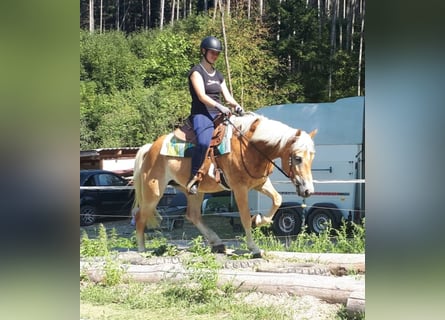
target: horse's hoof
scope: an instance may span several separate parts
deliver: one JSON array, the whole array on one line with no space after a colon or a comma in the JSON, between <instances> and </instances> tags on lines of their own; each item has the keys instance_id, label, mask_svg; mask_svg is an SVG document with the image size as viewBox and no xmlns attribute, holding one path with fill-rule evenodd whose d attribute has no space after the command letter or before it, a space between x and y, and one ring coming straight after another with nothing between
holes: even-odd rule
<instances>
[{"instance_id":1,"label":"horse's hoof","mask_svg":"<svg viewBox=\"0 0 445 320\"><path fill-rule=\"evenodd\" d=\"M226 252L226 248L224 244L222 244L218 245L212 246L211 251L213 253L224 253Z\"/></svg>"},{"instance_id":2,"label":"horse's hoof","mask_svg":"<svg viewBox=\"0 0 445 320\"><path fill-rule=\"evenodd\" d=\"M256 221L257 219L257 215L253 215L255 216L252 216L251 221L251 228L256 228L257 226L257 221Z\"/></svg>"}]
</instances>

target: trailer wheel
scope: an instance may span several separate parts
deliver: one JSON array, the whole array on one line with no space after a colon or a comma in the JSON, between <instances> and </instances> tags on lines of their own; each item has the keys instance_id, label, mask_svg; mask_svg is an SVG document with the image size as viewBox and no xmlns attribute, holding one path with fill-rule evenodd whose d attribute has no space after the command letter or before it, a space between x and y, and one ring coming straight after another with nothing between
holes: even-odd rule
<instances>
[{"instance_id":1,"label":"trailer wheel","mask_svg":"<svg viewBox=\"0 0 445 320\"><path fill-rule=\"evenodd\" d=\"M296 235L300 233L302 226L302 221L300 213L297 210L288 208L283 208L278 210L273 219L272 228L275 235L279 236L283 236Z\"/></svg>"},{"instance_id":2,"label":"trailer wheel","mask_svg":"<svg viewBox=\"0 0 445 320\"><path fill-rule=\"evenodd\" d=\"M307 222L309 230L314 233L319 234L326 230L329 222L330 222L332 228L336 230L339 226L339 223L335 217L334 213L330 209L320 208L316 208L309 214L308 218L308 222Z\"/></svg>"}]
</instances>

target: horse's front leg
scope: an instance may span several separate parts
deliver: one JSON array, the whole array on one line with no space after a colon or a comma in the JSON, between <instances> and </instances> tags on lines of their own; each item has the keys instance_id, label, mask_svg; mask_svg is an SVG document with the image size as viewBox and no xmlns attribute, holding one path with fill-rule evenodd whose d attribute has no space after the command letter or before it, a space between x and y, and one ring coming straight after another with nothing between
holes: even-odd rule
<instances>
[{"instance_id":1,"label":"horse's front leg","mask_svg":"<svg viewBox=\"0 0 445 320\"><path fill-rule=\"evenodd\" d=\"M208 242L212 249L212 252L225 253L225 246L219 236L203 222L201 212L201 207L203 199L204 194L200 193L194 195L187 195L187 209L186 218L194 224Z\"/></svg>"},{"instance_id":2,"label":"horse's front leg","mask_svg":"<svg viewBox=\"0 0 445 320\"><path fill-rule=\"evenodd\" d=\"M261 251L254 241L252 235L251 229L252 225L250 211L248 204L248 191L246 187L241 189L237 189L233 191L240 215L240 219L244 229L246 236L246 245L252 252L253 257L261 257Z\"/></svg>"},{"instance_id":3,"label":"horse's front leg","mask_svg":"<svg viewBox=\"0 0 445 320\"><path fill-rule=\"evenodd\" d=\"M272 220L276 212L281 205L282 201L282 197L276 190L268 177L264 184L261 186L254 189L260 192L269 197L272 201L272 206L267 214L265 215L258 214L252 217L252 225L259 226L272 223Z\"/></svg>"}]
</instances>

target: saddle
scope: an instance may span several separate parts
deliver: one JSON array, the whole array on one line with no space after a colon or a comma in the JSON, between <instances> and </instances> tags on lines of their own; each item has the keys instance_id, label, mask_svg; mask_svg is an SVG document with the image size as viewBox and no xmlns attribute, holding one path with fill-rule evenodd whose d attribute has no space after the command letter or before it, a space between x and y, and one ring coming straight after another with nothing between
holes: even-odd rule
<instances>
[{"instance_id":1,"label":"saddle","mask_svg":"<svg viewBox=\"0 0 445 320\"><path fill-rule=\"evenodd\" d=\"M214 167L214 176L217 183L220 183L221 179L220 173L223 171L217 166L217 163L215 157L215 153L216 147L220 145L224 137L226 130L227 125L224 121L224 115L222 114L217 116L214 120L214 129L209 147L206 154L207 155L201 167L198 171L198 175L201 181L203 176L209 171L209 169L212 163ZM180 140L192 143L196 143L196 136L193 129L193 125L190 118L186 118L183 125L174 130L174 136Z\"/></svg>"}]
</instances>

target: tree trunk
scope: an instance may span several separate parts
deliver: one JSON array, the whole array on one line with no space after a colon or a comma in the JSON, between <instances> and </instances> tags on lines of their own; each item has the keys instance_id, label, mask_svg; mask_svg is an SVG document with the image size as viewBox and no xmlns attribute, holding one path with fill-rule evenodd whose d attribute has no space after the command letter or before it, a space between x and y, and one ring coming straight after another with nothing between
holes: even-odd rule
<instances>
[{"instance_id":1,"label":"tree trunk","mask_svg":"<svg viewBox=\"0 0 445 320\"><path fill-rule=\"evenodd\" d=\"M120 0L116 0L116 30L119 31L120 29Z\"/></svg>"},{"instance_id":2,"label":"tree trunk","mask_svg":"<svg viewBox=\"0 0 445 320\"><path fill-rule=\"evenodd\" d=\"M230 93L233 95L233 91L231 77L230 67L228 55L228 49L226 33L224 19L224 11L221 4L221 0L217 1L219 2L221 10L221 20L223 37L224 45L224 54L225 58L226 70L229 88Z\"/></svg>"},{"instance_id":3,"label":"tree trunk","mask_svg":"<svg viewBox=\"0 0 445 320\"><path fill-rule=\"evenodd\" d=\"M102 33L103 29L103 0L100 0L100 33Z\"/></svg>"},{"instance_id":4,"label":"tree trunk","mask_svg":"<svg viewBox=\"0 0 445 320\"><path fill-rule=\"evenodd\" d=\"M332 91L332 79L333 65L332 67L334 55L336 51L336 40L335 42L336 36L336 12L335 7L336 9L336 4L338 0L333 0L332 8L331 27L331 36L330 43L331 47L330 52L330 65L329 70L328 91L328 98L331 99Z\"/></svg>"},{"instance_id":5,"label":"tree trunk","mask_svg":"<svg viewBox=\"0 0 445 320\"><path fill-rule=\"evenodd\" d=\"M160 9L160 28L162 31L163 27L164 19L164 14L165 0L161 0L160 5L161 6Z\"/></svg>"},{"instance_id":6,"label":"tree trunk","mask_svg":"<svg viewBox=\"0 0 445 320\"><path fill-rule=\"evenodd\" d=\"M250 19L251 7L251 0L248 0L247 16L248 19Z\"/></svg>"},{"instance_id":7,"label":"tree trunk","mask_svg":"<svg viewBox=\"0 0 445 320\"><path fill-rule=\"evenodd\" d=\"M259 11L260 21L262 21L263 11L263 0L258 0Z\"/></svg>"},{"instance_id":8,"label":"tree trunk","mask_svg":"<svg viewBox=\"0 0 445 320\"><path fill-rule=\"evenodd\" d=\"M94 31L94 0L89 0L89 29L90 33L93 33Z\"/></svg>"},{"instance_id":9,"label":"tree trunk","mask_svg":"<svg viewBox=\"0 0 445 320\"><path fill-rule=\"evenodd\" d=\"M322 13L321 4L321 0L318 0L317 3L318 12L319 26L319 38L321 41L322 35Z\"/></svg>"},{"instance_id":10,"label":"tree trunk","mask_svg":"<svg viewBox=\"0 0 445 320\"><path fill-rule=\"evenodd\" d=\"M150 23L151 11L150 13L151 8L150 4L150 0L147 0L146 4L145 13L145 30L149 30L148 29L150 25Z\"/></svg>"},{"instance_id":11,"label":"tree trunk","mask_svg":"<svg viewBox=\"0 0 445 320\"><path fill-rule=\"evenodd\" d=\"M361 26L360 37L359 52L358 71L358 86L357 95L360 96L361 92L361 75L362 55L363 46L364 26L365 6L364 0L363 1L361 13Z\"/></svg>"},{"instance_id":12,"label":"tree trunk","mask_svg":"<svg viewBox=\"0 0 445 320\"><path fill-rule=\"evenodd\" d=\"M176 20L179 20L179 14L180 0L177 0L176 11Z\"/></svg>"},{"instance_id":13,"label":"tree trunk","mask_svg":"<svg viewBox=\"0 0 445 320\"><path fill-rule=\"evenodd\" d=\"M171 23L170 21L171 26L173 26L175 13L175 0L172 0L171 16Z\"/></svg>"},{"instance_id":14,"label":"tree trunk","mask_svg":"<svg viewBox=\"0 0 445 320\"><path fill-rule=\"evenodd\" d=\"M216 18L217 9L219 1L220 0L214 0L214 9L213 20L217 19Z\"/></svg>"}]
</instances>

